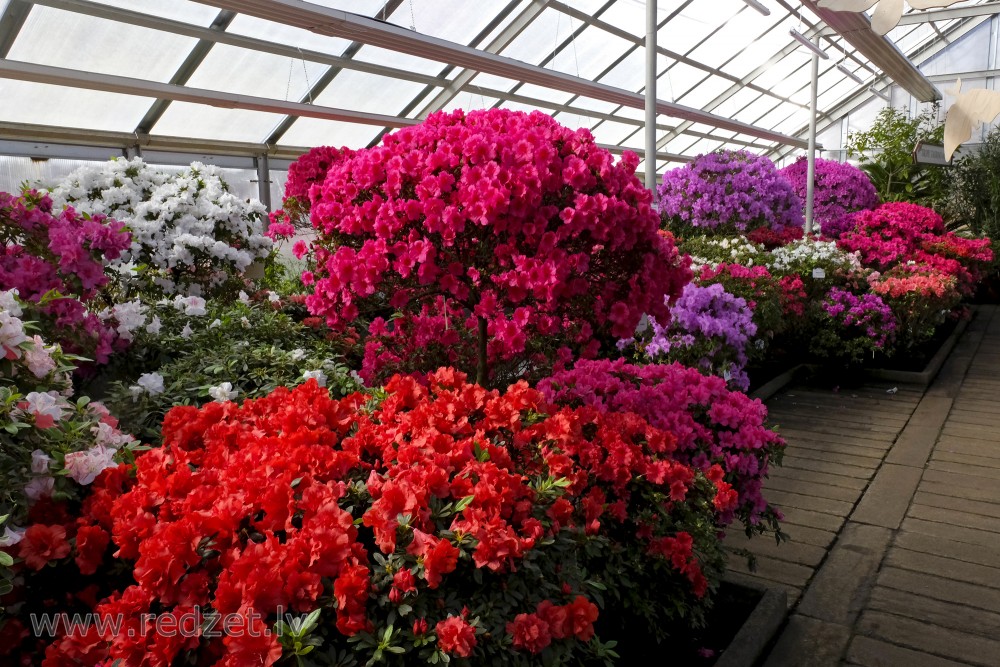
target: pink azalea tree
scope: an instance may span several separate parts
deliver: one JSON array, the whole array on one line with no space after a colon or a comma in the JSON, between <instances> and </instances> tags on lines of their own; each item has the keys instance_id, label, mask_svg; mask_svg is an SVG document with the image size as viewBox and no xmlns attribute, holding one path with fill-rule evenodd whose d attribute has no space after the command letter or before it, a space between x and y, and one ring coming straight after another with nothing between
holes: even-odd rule
<instances>
[{"instance_id":1,"label":"pink azalea tree","mask_svg":"<svg viewBox=\"0 0 1000 667\"><path fill-rule=\"evenodd\" d=\"M666 318L665 295L676 297L691 275L672 242L658 234L659 218L651 206L651 196L634 175L638 157L628 152L617 164L586 129L571 131L545 114L495 110L433 114L422 124L387 135L381 145L331 163L322 188L311 190L311 220L319 235L310 252L316 271L303 274L303 282L314 287L306 305L336 330L363 315L426 315L428 306L461 311L460 319L423 317L424 322L445 322L440 335L449 327L464 326L471 330L477 383L488 383L491 364L503 362L523 376L545 371L576 356L594 357L604 341L631 336L643 313ZM387 322L377 317L372 326L383 332Z\"/></svg>"}]
</instances>

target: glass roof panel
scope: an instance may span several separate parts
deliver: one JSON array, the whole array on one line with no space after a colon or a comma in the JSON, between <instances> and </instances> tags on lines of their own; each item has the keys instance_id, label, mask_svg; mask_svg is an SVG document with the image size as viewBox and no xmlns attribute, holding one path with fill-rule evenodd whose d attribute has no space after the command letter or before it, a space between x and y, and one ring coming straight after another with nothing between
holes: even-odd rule
<instances>
[{"instance_id":1,"label":"glass roof panel","mask_svg":"<svg viewBox=\"0 0 1000 667\"><path fill-rule=\"evenodd\" d=\"M211 6L187 0L171 0L167 2L160 0L91 0L97 3L140 12L156 16L203 26L209 26L220 13L219 9Z\"/></svg>"},{"instance_id":2,"label":"glass roof panel","mask_svg":"<svg viewBox=\"0 0 1000 667\"><path fill-rule=\"evenodd\" d=\"M322 93L315 98L314 103L318 105L389 115L396 115L425 88L424 84L401 80L349 70L342 70Z\"/></svg>"},{"instance_id":3,"label":"glass roof panel","mask_svg":"<svg viewBox=\"0 0 1000 667\"><path fill-rule=\"evenodd\" d=\"M274 128L284 119L284 115L239 109L230 109L180 102L172 102L167 108L160 120L155 124L151 133L159 135L228 141L259 143L263 142Z\"/></svg>"},{"instance_id":4,"label":"glass roof panel","mask_svg":"<svg viewBox=\"0 0 1000 667\"><path fill-rule=\"evenodd\" d=\"M600 83L638 92L644 85L644 66L645 56L644 49L635 49L619 63L599 79Z\"/></svg>"},{"instance_id":5,"label":"glass roof panel","mask_svg":"<svg viewBox=\"0 0 1000 667\"><path fill-rule=\"evenodd\" d=\"M703 20L691 17L686 9L685 11L671 19L658 33L658 43L672 51L680 53L686 53L698 45L717 26L717 22L708 23ZM696 7L699 3L693 3L687 8ZM638 26L644 26L646 22L642 21Z\"/></svg>"},{"instance_id":6,"label":"glass roof panel","mask_svg":"<svg viewBox=\"0 0 1000 667\"><path fill-rule=\"evenodd\" d=\"M599 143L606 144L618 144L641 129L633 125L628 125L615 122L606 121L601 123L593 129L593 133Z\"/></svg>"},{"instance_id":7,"label":"glass roof panel","mask_svg":"<svg viewBox=\"0 0 1000 667\"><path fill-rule=\"evenodd\" d=\"M575 20L572 29L570 25L570 18L555 9L547 8L540 14L514 39L502 50L501 54L514 59L533 64L538 64L546 57L564 40L569 39L573 29L580 27L580 23Z\"/></svg>"},{"instance_id":8,"label":"glass roof panel","mask_svg":"<svg viewBox=\"0 0 1000 667\"><path fill-rule=\"evenodd\" d=\"M289 101L298 101L305 96L310 86L328 69L327 65L221 44L216 44L186 84L191 87Z\"/></svg>"},{"instance_id":9,"label":"glass roof panel","mask_svg":"<svg viewBox=\"0 0 1000 667\"><path fill-rule=\"evenodd\" d=\"M788 30L795 25L795 20L791 17L786 15L771 29L761 33L757 39L753 40L739 56L726 64L723 69L728 73L743 78L756 69L766 64L787 45L789 41Z\"/></svg>"},{"instance_id":10,"label":"glass roof panel","mask_svg":"<svg viewBox=\"0 0 1000 667\"><path fill-rule=\"evenodd\" d=\"M547 66L552 69L591 80L603 73L613 62L635 45L594 26L588 27L565 48L563 48ZM573 33L569 31L564 39Z\"/></svg>"},{"instance_id":11,"label":"glass roof panel","mask_svg":"<svg viewBox=\"0 0 1000 667\"><path fill-rule=\"evenodd\" d=\"M322 146L332 146L336 147L347 146L354 149L362 148L368 145L384 128L368 125L340 122L333 122L320 119L306 118L299 118L292 125L288 131L282 138L282 143L293 146L309 147Z\"/></svg>"},{"instance_id":12,"label":"glass roof panel","mask_svg":"<svg viewBox=\"0 0 1000 667\"><path fill-rule=\"evenodd\" d=\"M738 2L743 8L730 16L728 21L715 33L702 44L689 53L691 57L712 67L719 68L733 57L760 37L761 33L770 27L775 21L770 17L766 17Z\"/></svg>"},{"instance_id":13,"label":"glass roof panel","mask_svg":"<svg viewBox=\"0 0 1000 667\"><path fill-rule=\"evenodd\" d=\"M734 85L731 81L719 77L709 76L692 90L685 94L674 99L679 103L700 109L711 101Z\"/></svg>"},{"instance_id":14,"label":"glass roof panel","mask_svg":"<svg viewBox=\"0 0 1000 667\"><path fill-rule=\"evenodd\" d=\"M133 132L155 100L148 98L4 79L0 79L0 118L7 122L11 122L81 128L103 131Z\"/></svg>"},{"instance_id":15,"label":"glass roof panel","mask_svg":"<svg viewBox=\"0 0 1000 667\"><path fill-rule=\"evenodd\" d=\"M379 65L383 65L418 73L437 76L447 65L443 63L369 45L365 45L353 56L357 60Z\"/></svg>"},{"instance_id":16,"label":"glass roof panel","mask_svg":"<svg viewBox=\"0 0 1000 667\"><path fill-rule=\"evenodd\" d=\"M414 26L418 32L458 43L467 44L493 20L508 3L508 0L477 0L473 3L466 0L408 0L398 7L389 20L394 23L408 27Z\"/></svg>"},{"instance_id":17,"label":"glass roof panel","mask_svg":"<svg viewBox=\"0 0 1000 667\"><path fill-rule=\"evenodd\" d=\"M488 97L468 92L462 92L457 95L444 107L443 111L452 111L458 109L462 109L468 112L472 110L490 108L500 102L499 98Z\"/></svg>"},{"instance_id":18,"label":"glass roof panel","mask_svg":"<svg viewBox=\"0 0 1000 667\"><path fill-rule=\"evenodd\" d=\"M8 54L10 59L72 69L165 82L169 80L197 42L195 39L117 22L36 5L32 9Z\"/></svg>"}]
</instances>

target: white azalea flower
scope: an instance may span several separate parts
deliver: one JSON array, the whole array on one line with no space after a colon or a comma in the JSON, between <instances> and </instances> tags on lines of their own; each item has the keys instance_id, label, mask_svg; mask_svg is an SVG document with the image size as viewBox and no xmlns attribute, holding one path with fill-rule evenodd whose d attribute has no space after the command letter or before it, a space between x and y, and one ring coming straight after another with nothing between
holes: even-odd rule
<instances>
[{"instance_id":1,"label":"white azalea flower","mask_svg":"<svg viewBox=\"0 0 1000 667\"><path fill-rule=\"evenodd\" d=\"M311 379L315 379L320 387L326 387L327 377L322 370L308 370L303 373L303 380L307 381Z\"/></svg>"},{"instance_id":2,"label":"white azalea flower","mask_svg":"<svg viewBox=\"0 0 1000 667\"><path fill-rule=\"evenodd\" d=\"M236 398L238 392L235 390L230 382L224 382L217 386L211 387L208 392L211 397L216 401L221 403L222 402L230 401Z\"/></svg>"},{"instance_id":3,"label":"white azalea flower","mask_svg":"<svg viewBox=\"0 0 1000 667\"><path fill-rule=\"evenodd\" d=\"M164 392L164 379L162 375L154 372L141 375L137 381L137 386L150 395L156 395Z\"/></svg>"}]
</instances>

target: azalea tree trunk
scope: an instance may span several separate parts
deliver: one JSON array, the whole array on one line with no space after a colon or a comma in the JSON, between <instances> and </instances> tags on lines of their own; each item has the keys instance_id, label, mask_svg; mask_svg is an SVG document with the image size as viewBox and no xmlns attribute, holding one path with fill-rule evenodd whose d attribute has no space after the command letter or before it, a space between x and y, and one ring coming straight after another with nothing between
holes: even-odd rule
<instances>
[{"instance_id":1,"label":"azalea tree trunk","mask_svg":"<svg viewBox=\"0 0 1000 667\"><path fill-rule=\"evenodd\" d=\"M478 359L476 377L476 383L483 387L486 387L488 370L487 365L487 339L488 333L487 326L487 322L484 317L478 316Z\"/></svg>"}]
</instances>

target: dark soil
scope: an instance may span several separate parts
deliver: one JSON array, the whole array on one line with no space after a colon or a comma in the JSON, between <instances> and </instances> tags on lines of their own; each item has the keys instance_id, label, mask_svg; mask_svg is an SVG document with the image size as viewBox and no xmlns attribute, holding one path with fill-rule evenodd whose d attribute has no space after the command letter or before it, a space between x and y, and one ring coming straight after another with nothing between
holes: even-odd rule
<instances>
[{"instance_id":1,"label":"dark soil","mask_svg":"<svg viewBox=\"0 0 1000 667\"><path fill-rule=\"evenodd\" d=\"M618 644L615 650L620 656L617 665L640 665L647 667L710 667L727 648L755 608L762 595L759 591L724 582L719 587L713 608L707 619L705 628L689 632L682 636L676 636L671 643L663 645L652 645L644 636L628 636L618 637ZM602 637L605 641L611 637Z\"/></svg>"}]
</instances>

